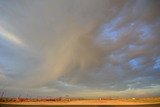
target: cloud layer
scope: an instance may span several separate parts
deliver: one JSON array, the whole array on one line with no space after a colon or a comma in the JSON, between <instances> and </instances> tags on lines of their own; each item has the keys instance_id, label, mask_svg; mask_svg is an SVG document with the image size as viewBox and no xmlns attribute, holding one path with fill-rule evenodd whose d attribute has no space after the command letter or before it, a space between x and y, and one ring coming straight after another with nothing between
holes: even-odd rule
<instances>
[{"instance_id":1,"label":"cloud layer","mask_svg":"<svg viewBox=\"0 0 160 107\"><path fill-rule=\"evenodd\" d=\"M16 0L11 1L3 0L0 3L0 84L1 90L5 90L8 94L8 96L16 96L19 92L25 95L28 89L33 96L40 95L44 96L48 95L57 96L62 96L66 94L73 96L134 96L159 96L160 70L160 26L159 1L150 1L144 0L138 1L100 0L47 0L43 1L35 0L34 1L28 0L24 1ZM57 93L52 95L51 93Z\"/></svg>"}]
</instances>

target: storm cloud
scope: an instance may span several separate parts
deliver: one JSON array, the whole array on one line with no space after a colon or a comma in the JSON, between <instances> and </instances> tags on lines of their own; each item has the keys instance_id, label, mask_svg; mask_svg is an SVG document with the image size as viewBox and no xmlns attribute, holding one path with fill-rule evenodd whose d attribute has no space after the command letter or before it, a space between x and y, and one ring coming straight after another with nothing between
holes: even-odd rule
<instances>
[{"instance_id":1,"label":"storm cloud","mask_svg":"<svg viewBox=\"0 0 160 107\"><path fill-rule=\"evenodd\" d=\"M46 95L58 96L62 96L66 94L73 96L132 96L159 96L160 84L160 35L160 13L158 12L160 3L158 0L110 0L29 0L1 0L0 3L0 86L1 90L5 90L8 96L14 96L19 93L26 94L26 89L30 90L33 96L39 95L48 96Z\"/></svg>"}]
</instances>

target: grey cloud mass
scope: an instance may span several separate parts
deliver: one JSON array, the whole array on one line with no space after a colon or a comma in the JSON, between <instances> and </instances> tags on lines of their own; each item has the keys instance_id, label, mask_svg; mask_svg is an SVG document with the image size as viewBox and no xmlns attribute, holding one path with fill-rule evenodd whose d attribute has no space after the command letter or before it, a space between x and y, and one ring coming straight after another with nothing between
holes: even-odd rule
<instances>
[{"instance_id":1,"label":"grey cloud mass","mask_svg":"<svg viewBox=\"0 0 160 107\"><path fill-rule=\"evenodd\" d=\"M157 0L0 0L0 90L6 92L6 96L18 96L19 93L25 96L28 91L28 89L31 96L63 96L67 94L71 96L89 97L92 96L119 96L123 97L136 96L160 96L160 14L160 2Z\"/></svg>"}]
</instances>

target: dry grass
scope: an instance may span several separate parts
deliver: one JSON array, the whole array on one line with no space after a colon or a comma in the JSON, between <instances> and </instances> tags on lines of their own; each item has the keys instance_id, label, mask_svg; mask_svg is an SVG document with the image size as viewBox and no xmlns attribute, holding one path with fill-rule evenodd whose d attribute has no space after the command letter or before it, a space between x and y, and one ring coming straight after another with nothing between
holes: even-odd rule
<instances>
[{"instance_id":1,"label":"dry grass","mask_svg":"<svg viewBox=\"0 0 160 107\"><path fill-rule=\"evenodd\" d=\"M104 100L78 100L64 101L66 100L60 101L35 101L33 102L34 101L20 102L2 102L2 104L14 104L18 105L16 104L21 105L133 105L148 104L160 104L160 98L138 98L136 99L110 99L106 100L108 99Z\"/></svg>"}]
</instances>

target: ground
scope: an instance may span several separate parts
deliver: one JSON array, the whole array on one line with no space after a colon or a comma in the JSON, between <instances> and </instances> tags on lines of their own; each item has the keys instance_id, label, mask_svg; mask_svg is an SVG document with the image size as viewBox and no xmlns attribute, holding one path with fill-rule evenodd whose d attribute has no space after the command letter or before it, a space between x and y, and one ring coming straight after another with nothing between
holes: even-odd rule
<instances>
[{"instance_id":1,"label":"ground","mask_svg":"<svg viewBox=\"0 0 160 107\"><path fill-rule=\"evenodd\" d=\"M18 101L12 102L1 102L1 104L8 104L23 105L137 105L152 104L160 104L160 98L137 98L139 99L135 98L132 98L128 99L108 99L96 100L92 99L88 100L90 99L86 100L78 100L64 101L66 100L60 101L30 101L16 102Z\"/></svg>"}]
</instances>

